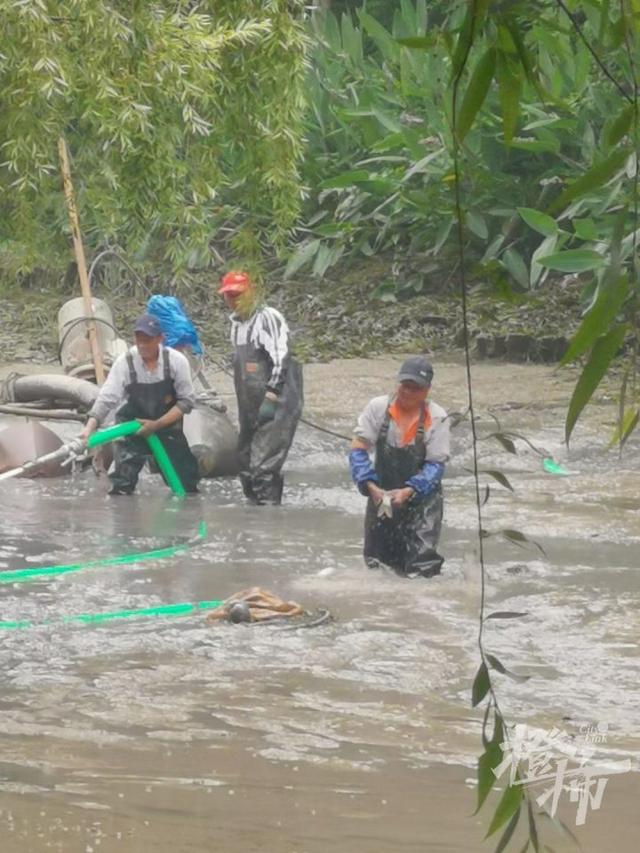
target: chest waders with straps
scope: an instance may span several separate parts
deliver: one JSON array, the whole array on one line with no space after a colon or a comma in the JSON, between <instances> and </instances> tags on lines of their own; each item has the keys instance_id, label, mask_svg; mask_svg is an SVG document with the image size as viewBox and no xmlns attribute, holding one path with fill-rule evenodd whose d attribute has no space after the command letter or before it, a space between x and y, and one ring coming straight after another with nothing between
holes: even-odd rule
<instances>
[{"instance_id":1,"label":"chest waders with straps","mask_svg":"<svg viewBox=\"0 0 640 853\"><path fill-rule=\"evenodd\" d=\"M116 412L116 422L122 422L135 419L146 420L158 420L176 405L177 397L174 382L171 376L169 350L163 347L162 351L163 379L149 383L139 382L131 352L126 357L129 370L129 382L126 387L126 401ZM141 470L150 454L146 440L136 435L130 435L114 445L115 470L110 476L112 484L111 494L131 494L134 490ZM182 419L168 427L160 430L155 433L163 445L187 492L197 492L198 470L197 461L190 450L182 429Z\"/></svg>"},{"instance_id":2,"label":"chest waders with straps","mask_svg":"<svg viewBox=\"0 0 640 853\"><path fill-rule=\"evenodd\" d=\"M261 426L257 425L258 410L263 401L273 369L273 362L265 348L251 340L258 311L248 324L246 337L242 342L236 341L233 357L234 373L234 382L238 405L239 432L238 451L240 478L245 496L254 504L281 504L284 479L281 471L292 443L303 406L303 381L301 364L289 355L284 359L284 385L279 396L274 419Z\"/></svg>"},{"instance_id":3,"label":"chest waders with straps","mask_svg":"<svg viewBox=\"0 0 640 853\"><path fill-rule=\"evenodd\" d=\"M368 499L365 520L364 559L369 568L377 568L382 564L390 567L400 575L411 577L421 576L429 577L439 573L444 560L436 550L441 531L443 508L442 490L439 486L435 491L424 497L417 494L400 507L394 506L392 518L378 518L378 509L371 498ZM393 447L387 442L391 415L388 407L376 443L375 468L381 488L387 491L406 487L406 481L421 471L426 459L425 425L425 408L423 404L420 411L416 436L413 443L400 447Z\"/></svg>"}]
</instances>

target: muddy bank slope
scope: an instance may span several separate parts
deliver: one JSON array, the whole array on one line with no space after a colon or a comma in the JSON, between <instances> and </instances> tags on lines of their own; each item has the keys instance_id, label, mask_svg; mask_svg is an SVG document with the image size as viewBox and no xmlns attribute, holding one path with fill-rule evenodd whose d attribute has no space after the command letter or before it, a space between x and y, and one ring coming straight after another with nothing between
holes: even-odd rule
<instances>
[{"instance_id":1,"label":"muddy bank slope","mask_svg":"<svg viewBox=\"0 0 640 853\"><path fill-rule=\"evenodd\" d=\"M296 351L304 362L409 351L434 353L462 348L462 317L459 294L451 286L412 297L380 291L380 271L361 268L335 279L320 282L304 279L286 282L270 281L265 287L269 303L283 311L291 327ZM560 358L580 318L580 284L569 277L562 281L551 282L534 293L498 295L493 287L475 284L469 290L469 326L474 352L479 358L501 359L517 362L553 363ZM58 346L57 313L65 301L78 295L78 290L67 285L48 289L15 288L1 295L0 360L34 360L56 362ZM217 278L213 273L199 276L180 296L209 351L223 355L228 352L228 316L217 292ZM141 312L150 293L169 293L165 282L148 278L145 284L121 286L115 294L96 284L95 294L110 303L119 333L127 338L134 317Z\"/></svg>"}]
</instances>

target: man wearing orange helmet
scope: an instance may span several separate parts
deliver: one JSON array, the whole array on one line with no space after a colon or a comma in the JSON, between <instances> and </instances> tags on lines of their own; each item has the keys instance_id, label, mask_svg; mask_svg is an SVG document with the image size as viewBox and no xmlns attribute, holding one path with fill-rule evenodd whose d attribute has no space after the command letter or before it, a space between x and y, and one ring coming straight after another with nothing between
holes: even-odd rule
<instances>
[{"instance_id":1,"label":"man wearing orange helmet","mask_svg":"<svg viewBox=\"0 0 640 853\"><path fill-rule=\"evenodd\" d=\"M240 478L246 497L254 504L280 504L284 481L281 471L291 445L302 409L302 370L298 362L291 357L288 328L283 316L275 309L258 303L254 284L249 275L241 271L232 271L223 276L219 290L231 312L231 339L234 349L234 381L238 405Z\"/></svg>"}]
</instances>

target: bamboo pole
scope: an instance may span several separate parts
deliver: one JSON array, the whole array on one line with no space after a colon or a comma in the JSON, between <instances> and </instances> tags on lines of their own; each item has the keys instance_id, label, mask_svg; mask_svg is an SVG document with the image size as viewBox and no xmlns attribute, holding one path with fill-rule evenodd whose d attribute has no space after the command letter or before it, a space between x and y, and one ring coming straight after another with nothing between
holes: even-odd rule
<instances>
[{"instance_id":1,"label":"bamboo pole","mask_svg":"<svg viewBox=\"0 0 640 853\"><path fill-rule=\"evenodd\" d=\"M68 212L72 233L75 254L84 306L85 317L92 318L94 317L86 263L72 181L66 142L61 136L58 141L58 150ZM103 384L105 377L104 369L95 322L90 318L87 322L88 335L97 384Z\"/></svg>"}]
</instances>

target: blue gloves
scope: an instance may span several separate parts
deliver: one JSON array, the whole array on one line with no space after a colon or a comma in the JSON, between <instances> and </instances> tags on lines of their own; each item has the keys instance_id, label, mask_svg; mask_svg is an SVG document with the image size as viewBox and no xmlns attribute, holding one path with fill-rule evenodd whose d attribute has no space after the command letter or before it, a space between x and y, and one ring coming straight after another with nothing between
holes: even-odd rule
<instances>
[{"instance_id":1,"label":"blue gloves","mask_svg":"<svg viewBox=\"0 0 640 853\"><path fill-rule=\"evenodd\" d=\"M349 463L351 475L361 494L365 496L369 495L367 485L367 481L380 482L371 462L368 451L362 448L358 449L352 449L349 453Z\"/></svg>"},{"instance_id":2,"label":"blue gloves","mask_svg":"<svg viewBox=\"0 0 640 853\"><path fill-rule=\"evenodd\" d=\"M427 461L423 466L420 472L406 481L406 485L412 487L417 496L422 497L426 497L437 489L441 481L445 467L444 463Z\"/></svg>"}]
</instances>

